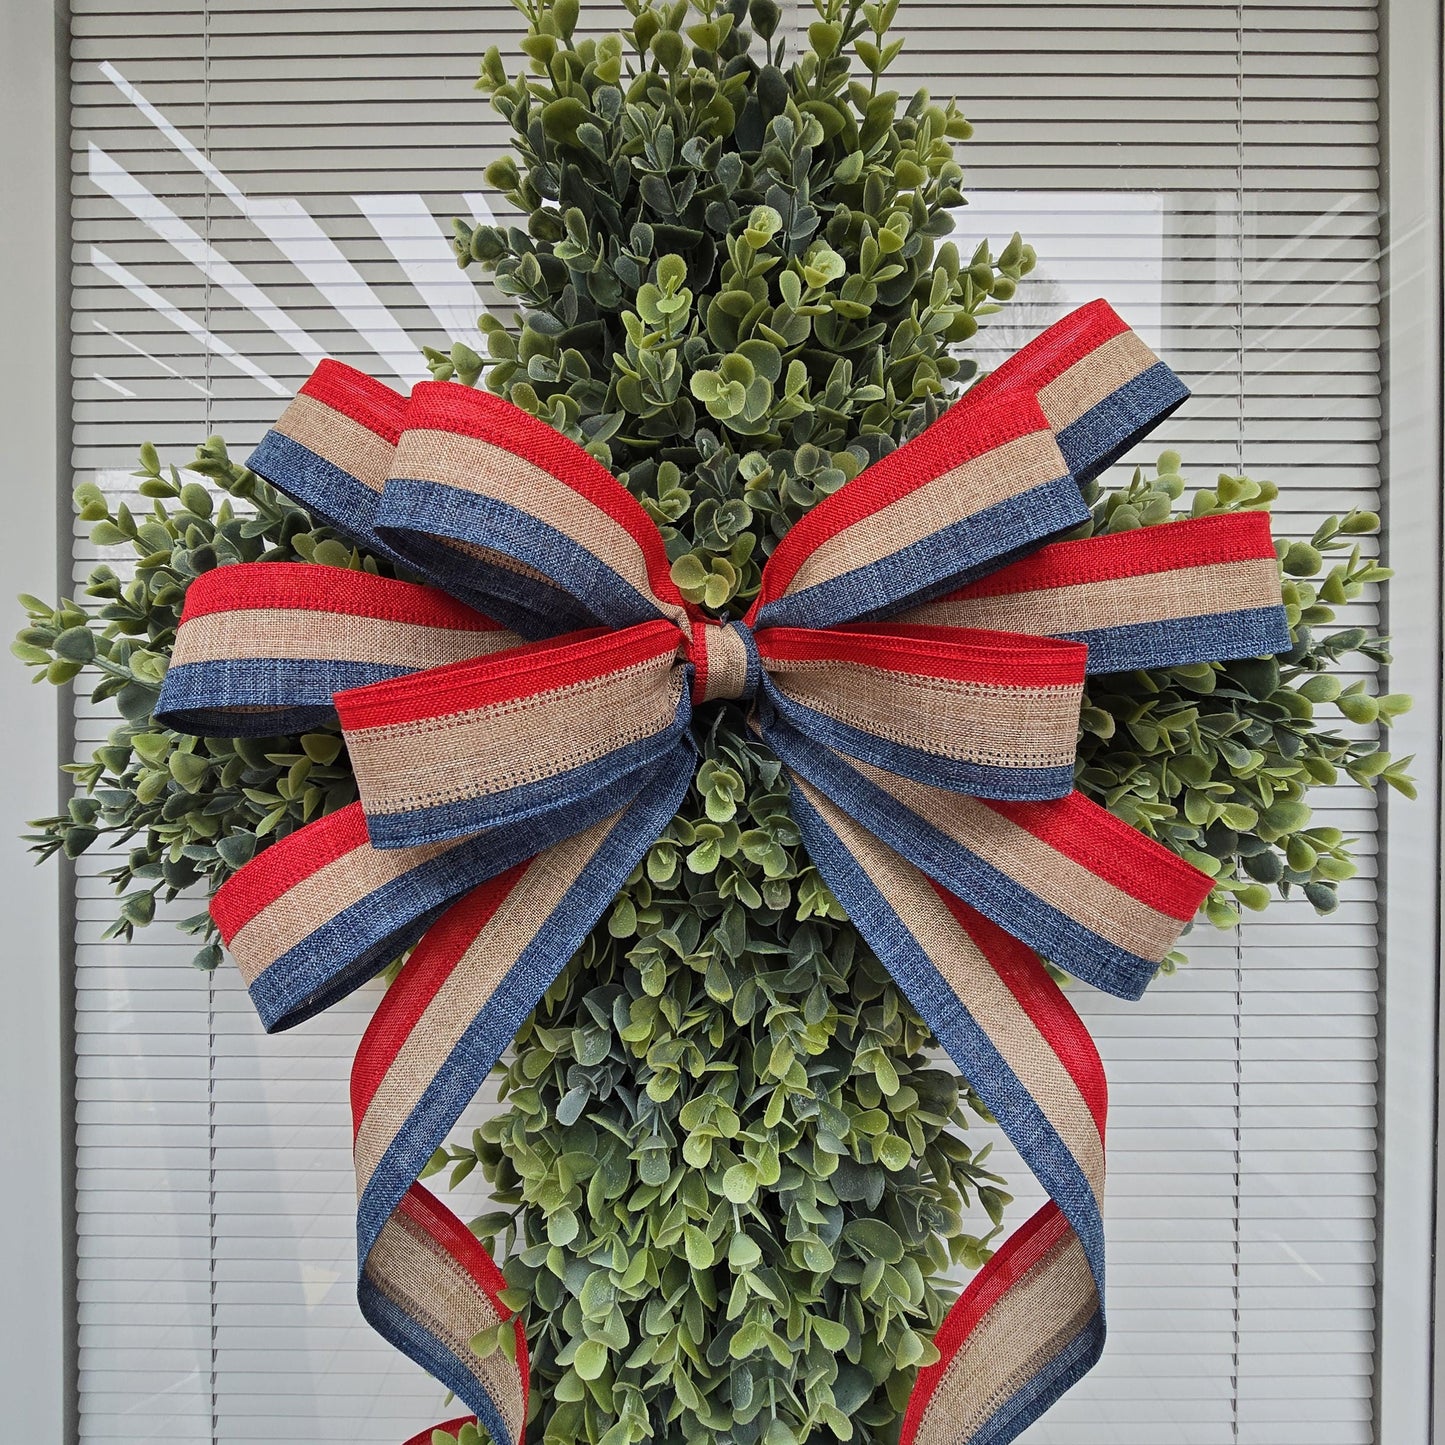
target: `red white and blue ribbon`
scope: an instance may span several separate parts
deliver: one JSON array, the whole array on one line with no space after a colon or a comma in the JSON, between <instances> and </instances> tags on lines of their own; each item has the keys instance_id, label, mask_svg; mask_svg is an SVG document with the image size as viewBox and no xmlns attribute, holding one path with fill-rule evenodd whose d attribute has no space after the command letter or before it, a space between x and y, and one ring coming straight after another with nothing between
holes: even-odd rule
<instances>
[{"instance_id":1,"label":"red white and blue ribbon","mask_svg":"<svg viewBox=\"0 0 1445 1445\"><path fill-rule=\"evenodd\" d=\"M641 505L591 455L502 399L453 384L421 383L407 399L338 363L324 362L250 460L254 469L330 525L424 579L426 586L307 564L244 564L217 570L191 585L157 716L197 734L269 736L339 718L361 800L269 846L216 893L211 910L268 1029L288 1028L330 1005L416 944L363 1038L352 1073L360 1306L376 1329L452 1389L499 1443L521 1445L527 1409L526 1348L477 1357L471 1338L509 1317L496 1264L417 1178L517 1030L680 806L693 777L692 713L722 698L751 702L750 724L787 768L793 814L821 876L1048 1191L1050 1203L1011 1236L967 1288L938 1333L941 1360L920 1372L904 1424L902 1445L1003 1445L1096 1361L1104 1339L1104 1077L1093 1043L1037 955L1120 997L1137 999L1210 888L1209 879L1072 788L1080 700L1086 674L1261 655L1289 647L1274 548L1263 513L1185 521L1081 542L1049 541L1088 517L1080 487L1185 399L1185 387L1101 301L1044 333L922 432L819 504L777 544L746 619L719 623L685 601L672 581L664 541Z\"/></svg>"}]
</instances>

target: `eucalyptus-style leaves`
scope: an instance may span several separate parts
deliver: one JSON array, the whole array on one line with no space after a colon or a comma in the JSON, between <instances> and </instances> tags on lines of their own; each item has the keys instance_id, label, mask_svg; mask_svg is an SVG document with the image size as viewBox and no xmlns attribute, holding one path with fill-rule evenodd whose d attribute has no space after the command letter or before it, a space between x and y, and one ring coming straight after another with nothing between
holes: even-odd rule
<instances>
[{"instance_id":1,"label":"eucalyptus-style leaves","mask_svg":"<svg viewBox=\"0 0 1445 1445\"><path fill-rule=\"evenodd\" d=\"M1338 828L1313 824L1308 793L1346 778L1367 788L1379 782L1413 798L1408 759L1396 759L1367 732L1339 731L1328 722L1385 726L1411 705L1401 694L1371 695L1363 677L1345 686L1332 674L1351 664L1369 671L1389 661L1386 640L1360 627L1339 626L1339 611L1388 579L1391 571L1363 551L1360 540L1379 532L1378 516L1360 510L1322 521L1310 541L1277 541L1293 648L1279 657L1091 677L1084 702L1077 780L1080 789L1217 880L1203 910L1211 923L1224 928L1239 922L1241 907L1258 911L1297 887L1320 914L1335 910L1339 883L1355 875L1351 843ZM1171 519L1187 489L1177 453L1164 452L1151 479L1137 470L1127 488L1099 497L1081 534L1122 531ZM1272 483L1221 474L1213 489L1194 491L1186 515L1267 509L1278 492Z\"/></svg>"},{"instance_id":2,"label":"eucalyptus-style leaves","mask_svg":"<svg viewBox=\"0 0 1445 1445\"><path fill-rule=\"evenodd\" d=\"M949 389L975 373L948 343L965 341L1034 266L1034 252L1015 235L996 257L986 243L964 258L949 238L963 178L952 148L971 131L955 105L881 88L902 41L885 40L898 4L819 0L806 45L785 61L775 4L700 0L629 4L631 23L611 35L574 41L575 5L524 4L526 70L511 76L495 48L484 59L479 86L513 129L515 154L492 163L487 180L526 218L526 227L455 222L458 263L479 264L520 308L516 330L488 319L486 364L428 352L435 376L479 380L583 443L641 498L663 531L683 593L713 611L740 611L756 593L761 565L780 536L811 506L938 413Z\"/></svg>"},{"instance_id":3,"label":"eucalyptus-style leaves","mask_svg":"<svg viewBox=\"0 0 1445 1445\"><path fill-rule=\"evenodd\" d=\"M97 545L130 549L131 558L94 568L81 598L52 605L32 596L20 599L29 620L12 645L12 653L54 684L97 673L90 699L115 704L121 719L88 761L64 765L80 786L65 815L33 822L32 848L41 856L77 857L98 843L127 850L105 875L122 897L120 912L104 936L128 938L155 915L157 900L169 902L203 882L208 894L267 843L356 799L356 787L338 729L330 726L304 736L269 739L200 739L164 728L151 717L171 652L186 588L195 577L218 566L244 561L304 560L387 573L390 564L360 554L228 455L220 438L210 438L187 465L188 475L205 477L217 491L162 465L153 447L142 447L136 491L152 504L145 512L108 500L93 483L78 488L75 505ZM213 969L222 958L213 923L204 909L181 925L206 940L194 962Z\"/></svg>"},{"instance_id":4,"label":"eucalyptus-style leaves","mask_svg":"<svg viewBox=\"0 0 1445 1445\"><path fill-rule=\"evenodd\" d=\"M951 1291L938 1277L950 1264L979 1265L1006 1196L958 1131L976 1104L958 1080L925 1057L926 1035L802 852L776 762L753 743L737 709L713 710L689 803L515 1044L503 1117L435 1162L464 1174L478 1165L510 1210L478 1225L513 1251L507 1274L527 1300L541 1431L550 1442L871 1440L893 1427ZM805 44L786 57L773 0L630 0L628 24L600 38L575 39L576 5L526 4L525 70L514 76L491 50L478 83L513 129L513 152L486 173L525 225L454 225L459 264L480 264L519 309L515 325L487 320L483 368L429 352L433 375L487 385L582 443L635 493L663 533L678 589L715 615L745 609L775 542L810 508L930 420L975 368L954 350L1035 263L1021 239L962 258L948 237L963 193L952 144L969 133L955 106L883 89L895 5L820 0Z\"/></svg>"},{"instance_id":5,"label":"eucalyptus-style leaves","mask_svg":"<svg viewBox=\"0 0 1445 1445\"><path fill-rule=\"evenodd\" d=\"M683 812L636 870L611 911L524 1026L503 1069L504 1112L432 1161L458 1183L479 1165L492 1187L492 1207L472 1227L507 1256L507 1280L528 1308L530 1346L545 1439L763 1439L781 1418L794 1438L871 1438L897 1419L912 1366L935 1357L929 1336L946 1296L940 1273L981 1263L1008 1195L962 1131L981 1108L957 1078L927 1055L929 1035L830 899L800 848L777 761L748 739L740 713L729 707L699 737L703 762ZM504 1328L474 1342L483 1352L509 1345Z\"/></svg>"}]
</instances>

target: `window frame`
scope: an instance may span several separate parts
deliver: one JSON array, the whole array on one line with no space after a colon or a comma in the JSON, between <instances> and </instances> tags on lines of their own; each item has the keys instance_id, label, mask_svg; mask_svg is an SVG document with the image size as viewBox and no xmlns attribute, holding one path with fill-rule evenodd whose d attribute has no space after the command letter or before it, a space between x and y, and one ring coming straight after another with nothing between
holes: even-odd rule
<instances>
[{"instance_id":1,"label":"window frame","mask_svg":"<svg viewBox=\"0 0 1445 1445\"><path fill-rule=\"evenodd\" d=\"M0 1237L6 1241L6 1304L0 1312L0 1391L7 1425L18 1439L72 1441L76 1430L73 1185L72 991L68 974L65 919L73 914L68 870L35 867L19 835L21 821L54 812L66 790L55 763L69 752L67 713L55 688L32 686L24 668L0 667L0 698L9 764L0 774L0 899L10 963L0 1017L0 1151L11 1186L0 1194ZM68 592L70 533L67 436L68 388L68 25L63 0L0 0L0 196L0 269L25 283L0 287L0 434L5 437L11 492L5 499L12 540L0 556L0 592L9 602L20 591ZM54 538L54 567L46 578L43 538Z\"/></svg>"},{"instance_id":2,"label":"window frame","mask_svg":"<svg viewBox=\"0 0 1445 1445\"><path fill-rule=\"evenodd\" d=\"M1383 930L1375 1431L1385 1445L1445 1438L1445 1352L1434 1347L1445 1279L1434 1263L1435 1234L1445 1226L1436 1173L1442 1109L1439 1060L1441 650L1441 34L1437 0L1381 0L1386 227L1384 360L1385 514L1395 578L1388 603L1395 648L1390 687L1414 694L1416 708L1395 727L1396 751L1415 753L1422 800L1386 802L1380 902ZM0 1022L0 1156L21 1186L0 1194L0 1234L7 1242L7 1302L0 1314L0 1378L7 1424L20 1439L74 1441L77 1431L73 1085L71 935L75 899L68 869L34 869L16 837L16 821L51 811L66 792L54 764L69 753L68 710L13 663L0 669L9 761L0 781L0 903L12 960ZM55 538L54 591L70 588L68 93L69 31L65 0L0 0L0 175L9 205L0 210L0 264L26 284L0 289L0 431L7 444L12 536ZM45 585L33 547L9 546L0 557L0 597Z\"/></svg>"},{"instance_id":3,"label":"window frame","mask_svg":"<svg viewBox=\"0 0 1445 1445\"><path fill-rule=\"evenodd\" d=\"M1435 1234L1445 1223L1438 1190L1440 1001L1438 984L1441 884L1441 341L1441 17L1435 0L1382 0L1384 178L1384 509L1389 561L1395 570L1385 616L1393 641L1390 689L1412 693L1416 705L1395 730L1390 746L1401 755L1413 752L1421 799L1413 804L1394 795L1385 801L1381 896L1381 1108L1378 1145L1376 1439L1388 1443L1445 1439L1445 1365L1436 1346L1445 1282L1435 1260Z\"/></svg>"}]
</instances>

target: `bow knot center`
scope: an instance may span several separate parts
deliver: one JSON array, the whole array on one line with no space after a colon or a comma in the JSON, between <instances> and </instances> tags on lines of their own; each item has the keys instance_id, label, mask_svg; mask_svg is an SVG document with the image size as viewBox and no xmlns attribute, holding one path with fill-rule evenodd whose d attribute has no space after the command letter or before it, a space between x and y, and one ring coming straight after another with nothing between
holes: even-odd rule
<instances>
[{"instance_id":1,"label":"bow knot center","mask_svg":"<svg viewBox=\"0 0 1445 1445\"><path fill-rule=\"evenodd\" d=\"M762 672L758 651L750 628L741 621L720 622L707 619L694 622L692 641L687 651L694 669L692 697L695 704L719 700L749 701L755 696Z\"/></svg>"}]
</instances>

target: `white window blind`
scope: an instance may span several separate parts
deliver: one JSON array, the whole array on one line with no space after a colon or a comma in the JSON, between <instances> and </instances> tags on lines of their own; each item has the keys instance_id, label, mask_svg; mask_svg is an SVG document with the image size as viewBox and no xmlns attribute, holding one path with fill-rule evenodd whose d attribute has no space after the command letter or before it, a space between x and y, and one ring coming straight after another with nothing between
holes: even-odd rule
<instances>
[{"instance_id":1,"label":"white window blind","mask_svg":"<svg viewBox=\"0 0 1445 1445\"><path fill-rule=\"evenodd\" d=\"M1195 395L1140 453L1176 446L1192 481L1243 470L1278 481L1277 530L1307 536L1321 515L1377 503L1379 440L1377 17L1373 5L958 5L915 1L901 12L914 40L899 61L909 78L959 98L977 133L964 152L967 187L984 193L958 224L969 241L1023 231L1041 253L1004 350L1063 305L1105 293L1146 329ZM1192 964L1132 1006L1077 987L1072 994L1100 1044L1111 1081L1109 1218L1111 1343L1099 1368L1023 1437L1034 1445L1216 1445L1361 1445L1372 1438L1377 956L1373 800L1363 789L1335 789L1320 812L1359 839L1365 865L1328 922L1302 902L1278 903L1229 937L1200 927L1186 940ZM1036 1201L1023 1190L1016 1218Z\"/></svg>"},{"instance_id":2,"label":"white window blind","mask_svg":"<svg viewBox=\"0 0 1445 1445\"><path fill-rule=\"evenodd\" d=\"M124 495L138 442L150 438L175 462L216 430L243 456L322 351L401 384L422 374L414 347L471 335L469 316L496 296L446 258L448 219L501 203L480 193L482 166L505 146L505 131L470 88L477 57L493 41L514 53L519 18L509 5L361 0L72 0L74 470ZM1280 530L1304 536L1321 514L1374 503L1379 461L1376 11L1372 4L958 4L905 0L900 78L958 98L979 132L963 153L973 205L958 217L960 238L1025 233L1042 259L989 343L1007 351L1070 304L1106 293L1184 374L1196 397L1156 438L1181 450L1193 481L1244 468L1281 484ZM1279 904L1232 935L1192 934L1190 966L1132 1006L1074 989L1111 1072L1110 1345L1102 1365L1026 1437L1038 1445L1362 1445L1371 1439L1376 967L1372 798L1340 788L1322 812L1360 840L1366 866L1327 923L1302 904ZM207 980L186 967L192 945L157 925L131 945L98 941L114 907L95 858L79 876L76 1033L81 1440L395 1442L440 1416L441 1390L365 1328L355 1310L346 1073L374 988L289 1035L266 1040L230 968ZM111 723L82 702L75 725L83 748ZM1020 1218L1034 1202L1023 1168L1010 1161ZM78 529L77 578L96 557Z\"/></svg>"}]
</instances>

